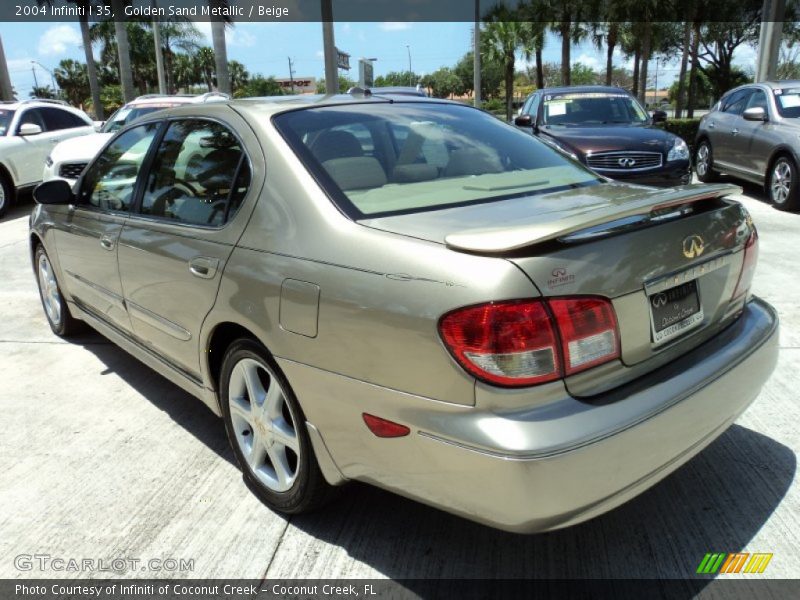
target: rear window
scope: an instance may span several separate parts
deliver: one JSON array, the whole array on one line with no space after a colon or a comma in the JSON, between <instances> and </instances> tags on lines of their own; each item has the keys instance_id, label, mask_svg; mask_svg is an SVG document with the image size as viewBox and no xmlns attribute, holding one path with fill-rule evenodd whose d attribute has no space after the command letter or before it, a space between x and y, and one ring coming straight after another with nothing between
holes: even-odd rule
<instances>
[{"instance_id":1,"label":"rear window","mask_svg":"<svg viewBox=\"0 0 800 600\"><path fill-rule=\"evenodd\" d=\"M14 111L8 110L0 110L0 136L7 135L9 127L14 115Z\"/></svg>"},{"instance_id":2,"label":"rear window","mask_svg":"<svg viewBox=\"0 0 800 600\"><path fill-rule=\"evenodd\" d=\"M102 130L105 133L110 133L119 130L124 126L145 115L179 105L179 103L160 103L134 107L127 106L120 109L114 114L104 126Z\"/></svg>"},{"instance_id":3,"label":"rear window","mask_svg":"<svg viewBox=\"0 0 800 600\"><path fill-rule=\"evenodd\" d=\"M284 113L274 117L275 126L333 200L351 219L411 213L535 194L600 183L597 175L545 145L532 136L506 124L486 113L464 106L440 104L394 102L383 104L363 104L305 109Z\"/></svg>"}]
</instances>

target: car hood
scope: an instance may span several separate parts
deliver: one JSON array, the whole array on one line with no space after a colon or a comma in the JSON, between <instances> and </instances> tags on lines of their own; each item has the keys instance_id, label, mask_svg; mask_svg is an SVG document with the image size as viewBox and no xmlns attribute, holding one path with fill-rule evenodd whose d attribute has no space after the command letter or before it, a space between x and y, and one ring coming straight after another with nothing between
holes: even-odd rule
<instances>
[{"instance_id":1,"label":"car hood","mask_svg":"<svg viewBox=\"0 0 800 600\"><path fill-rule=\"evenodd\" d=\"M517 198L405 215L390 216L361 220L363 225L393 233L445 244L452 249L470 252L495 254L507 252L551 240L613 221L637 217L646 218L659 209L696 202L705 199L739 193L742 189L728 184L708 185L691 185L662 189L613 182L604 183L563 191L539 195L527 195Z\"/></svg>"},{"instance_id":2,"label":"car hood","mask_svg":"<svg viewBox=\"0 0 800 600\"><path fill-rule=\"evenodd\" d=\"M593 153L632 150L637 151L663 152L668 150L674 143L675 136L655 126L637 126L633 125L617 126L609 125L594 127L547 126L540 128L541 135L552 138L565 148L584 156Z\"/></svg>"},{"instance_id":3,"label":"car hood","mask_svg":"<svg viewBox=\"0 0 800 600\"><path fill-rule=\"evenodd\" d=\"M66 162L90 162L113 135L112 133L97 133L93 134L72 138L59 143L55 146L50 154L52 160L59 163Z\"/></svg>"}]
</instances>

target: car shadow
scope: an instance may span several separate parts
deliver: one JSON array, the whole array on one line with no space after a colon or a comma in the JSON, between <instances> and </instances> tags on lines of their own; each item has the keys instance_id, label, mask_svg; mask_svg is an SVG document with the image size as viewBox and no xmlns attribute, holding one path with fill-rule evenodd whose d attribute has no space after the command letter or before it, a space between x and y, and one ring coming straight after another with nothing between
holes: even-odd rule
<instances>
[{"instance_id":1,"label":"car shadow","mask_svg":"<svg viewBox=\"0 0 800 600\"><path fill-rule=\"evenodd\" d=\"M767 521L789 489L796 471L796 457L791 449L749 428L735 424L699 455L651 489L621 507L585 523L562 530L534 535L521 535L494 530L365 484L352 483L343 489L339 499L317 512L289 518L292 525L306 534L345 551L352 558L389 578L402 580L403 587L424 597L438 592L436 580L517 579L557 580L616 579L675 579L675 589L667 588L668 597L690 598L715 578L695 575L699 563L707 552L737 552L744 548ZM91 333L76 340L151 403L168 414L179 425L227 461L234 462L221 420L195 399L99 335ZM772 552L771 548L758 548L753 552Z\"/></svg>"}]
</instances>

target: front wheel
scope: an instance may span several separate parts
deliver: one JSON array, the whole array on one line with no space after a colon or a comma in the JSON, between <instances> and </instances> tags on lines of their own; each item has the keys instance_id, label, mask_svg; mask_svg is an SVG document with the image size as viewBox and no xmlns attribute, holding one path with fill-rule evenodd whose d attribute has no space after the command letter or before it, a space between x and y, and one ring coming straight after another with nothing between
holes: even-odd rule
<instances>
[{"instance_id":1,"label":"front wheel","mask_svg":"<svg viewBox=\"0 0 800 600\"><path fill-rule=\"evenodd\" d=\"M718 178L718 173L713 170L713 153L709 142L703 139L698 146L695 157L695 170L699 180L705 183L715 182Z\"/></svg>"},{"instance_id":2,"label":"front wheel","mask_svg":"<svg viewBox=\"0 0 800 600\"><path fill-rule=\"evenodd\" d=\"M11 203L13 195L13 189L6 177L0 174L0 219L4 216L8 209Z\"/></svg>"},{"instance_id":3,"label":"front wheel","mask_svg":"<svg viewBox=\"0 0 800 600\"><path fill-rule=\"evenodd\" d=\"M780 157L775 161L769 173L768 182L768 191L770 199L776 208L787 211L792 211L797 210L800 206L800 200L798 192L798 172L794 162L787 157Z\"/></svg>"},{"instance_id":4,"label":"front wheel","mask_svg":"<svg viewBox=\"0 0 800 600\"><path fill-rule=\"evenodd\" d=\"M37 279L40 296L47 320L53 332L58 336L67 337L83 330L83 323L71 315L59 287L52 264L43 246L39 245L36 249L34 258L36 266Z\"/></svg>"},{"instance_id":5,"label":"front wheel","mask_svg":"<svg viewBox=\"0 0 800 600\"><path fill-rule=\"evenodd\" d=\"M306 429L304 416L287 381L272 358L261 345L251 339L240 339L233 343L225 354L220 376L220 396L227 434L248 487L269 507L286 514L297 514L317 508L332 496L334 488L325 481L317 463Z\"/></svg>"}]
</instances>

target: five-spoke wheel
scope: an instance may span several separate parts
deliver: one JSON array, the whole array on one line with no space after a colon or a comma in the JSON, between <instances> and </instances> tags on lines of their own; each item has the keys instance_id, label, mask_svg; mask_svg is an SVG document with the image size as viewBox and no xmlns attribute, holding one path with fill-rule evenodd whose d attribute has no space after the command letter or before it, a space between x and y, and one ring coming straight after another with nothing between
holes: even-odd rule
<instances>
[{"instance_id":1,"label":"five-spoke wheel","mask_svg":"<svg viewBox=\"0 0 800 600\"><path fill-rule=\"evenodd\" d=\"M793 161L789 157L781 156L773 164L769 174L768 183L768 190L770 198L776 208L783 210L795 210L800 202L798 200L798 177L797 170Z\"/></svg>"}]
</instances>

